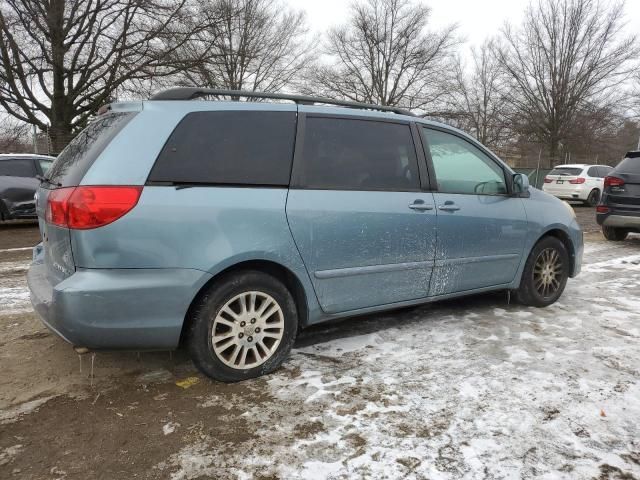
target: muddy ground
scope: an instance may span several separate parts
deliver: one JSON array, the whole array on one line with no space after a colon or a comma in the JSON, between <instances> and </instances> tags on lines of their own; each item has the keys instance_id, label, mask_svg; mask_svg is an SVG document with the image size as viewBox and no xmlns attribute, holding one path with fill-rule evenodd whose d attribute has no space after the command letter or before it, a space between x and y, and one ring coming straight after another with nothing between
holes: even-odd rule
<instances>
[{"instance_id":1,"label":"muddy ground","mask_svg":"<svg viewBox=\"0 0 640 480\"><path fill-rule=\"evenodd\" d=\"M215 383L196 373L184 353L102 353L80 357L39 323L29 306L24 276L31 253L26 248L38 242L37 228L27 222L0 226L0 478L32 479L217 478L470 478L549 478L640 479L640 235L619 244L605 243L593 219L593 209L577 208L587 239L583 274L570 282L562 299L543 311L507 303L505 294L486 295L365 317L310 329L301 335L289 361L279 371L267 377L231 385Z\"/></svg>"}]
</instances>

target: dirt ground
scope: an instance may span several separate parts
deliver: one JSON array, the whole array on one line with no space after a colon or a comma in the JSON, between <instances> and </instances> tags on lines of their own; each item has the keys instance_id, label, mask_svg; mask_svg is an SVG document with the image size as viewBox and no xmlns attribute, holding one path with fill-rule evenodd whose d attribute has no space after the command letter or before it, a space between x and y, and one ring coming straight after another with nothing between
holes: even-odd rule
<instances>
[{"instance_id":1,"label":"dirt ground","mask_svg":"<svg viewBox=\"0 0 640 480\"><path fill-rule=\"evenodd\" d=\"M640 235L618 244L604 242L591 208L575 207L587 240L582 274L570 282L561 300L545 310L510 304L504 294L485 295L344 321L303 331L285 367L267 377L231 385L212 382L196 372L182 351L153 353L114 352L80 356L42 326L30 307L24 276L32 253L27 248L38 242L37 226L28 222L0 225L0 479L84 479L369 478L491 479L518 478L640 479Z\"/></svg>"}]
</instances>

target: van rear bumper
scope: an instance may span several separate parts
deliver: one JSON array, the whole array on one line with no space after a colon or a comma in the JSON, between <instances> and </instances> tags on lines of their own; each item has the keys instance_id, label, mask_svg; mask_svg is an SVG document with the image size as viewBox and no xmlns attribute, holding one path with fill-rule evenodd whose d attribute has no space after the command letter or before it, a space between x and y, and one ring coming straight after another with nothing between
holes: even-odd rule
<instances>
[{"instance_id":1,"label":"van rear bumper","mask_svg":"<svg viewBox=\"0 0 640 480\"><path fill-rule=\"evenodd\" d=\"M45 265L41 263L32 263L27 276L32 304L46 326L72 345L92 349L128 349L135 350L172 349L178 346L184 318L191 302L199 290L211 277L208 273L190 269L80 269L54 287L48 279Z\"/></svg>"}]
</instances>

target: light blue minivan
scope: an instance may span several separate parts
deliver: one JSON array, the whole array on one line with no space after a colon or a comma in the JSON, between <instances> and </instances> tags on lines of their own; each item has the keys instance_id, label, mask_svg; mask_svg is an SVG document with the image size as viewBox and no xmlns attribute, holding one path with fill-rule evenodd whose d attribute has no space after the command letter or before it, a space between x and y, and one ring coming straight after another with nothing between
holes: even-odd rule
<instances>
[{"instance_id":1,"label":"light blue minivan","mask_svg":"<svg viewBox=\"0 0 640 480\"><path fill-rule=\"evenodd\" d=\"M570 205L529 186L527 177L514 172L487 149L461 131L414 116L394 108L308 97L175 87L145 101L111 104L107 112L97 117L57 158L36 194L42 242L34 249L34 260L28 275L32 303L46 325L78 349L174 349L184 342L199 370L221 381L236 381L272 372L285 360L299 329L324 321L488 291L509 290L522 304L544 307L558 300L569 278L579 274L583 248L582 233ZM202 100L213 97L277 99L271 102Z\"/></svg>"}]
</instances>

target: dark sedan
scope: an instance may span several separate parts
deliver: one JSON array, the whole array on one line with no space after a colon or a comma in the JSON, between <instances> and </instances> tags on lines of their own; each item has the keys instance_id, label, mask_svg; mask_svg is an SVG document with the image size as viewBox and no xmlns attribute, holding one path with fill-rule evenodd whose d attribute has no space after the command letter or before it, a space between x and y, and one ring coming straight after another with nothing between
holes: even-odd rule
<instances>
[{"instance_id":1,"label":"dark sedan","mask_svg":"<svg viewBox=\"0 0 640 480\"><path fill-rule=\"evenodd\" d=\"M626 156L604 180L604 189L600 204L596 208L597 223L601 225L605 239L613 241L623 241L630 232L640 233L640 151L628 152Z\"/></svg>"},{"instance_id":2,"label":"dark sedan","mask_svg":"<svg viewBox=\"0 0 640 480\"><path fill-rule=\"evenodd\" d=\"M0 220L5 220L29 218L36 218L34 196L40 182L37 177L45 174L55 159L49 156L30 154L0 154Z\"/></svg>"}]
</instances>

